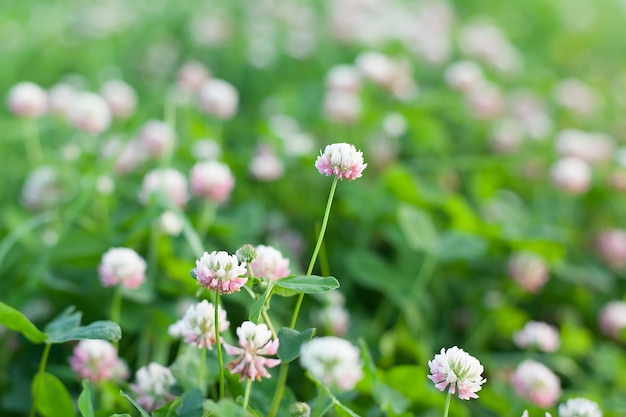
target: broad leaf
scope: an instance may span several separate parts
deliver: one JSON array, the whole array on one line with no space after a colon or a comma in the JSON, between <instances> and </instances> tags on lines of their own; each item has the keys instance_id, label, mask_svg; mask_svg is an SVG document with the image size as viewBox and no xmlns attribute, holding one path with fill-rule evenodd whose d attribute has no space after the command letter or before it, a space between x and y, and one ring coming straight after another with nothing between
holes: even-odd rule
<instances>
[{"instance_id":1,"label":"broad leaf","mask_svg":"<svg viewBox=\"0 0 626 417\"><path fill-rule=\"evenodd\" d=\"M437 250L437 256L440 260L447 261L466 260L475 259L483 256L487 249L487 242L482 238L476 235L450 231L445 233L439 238Z\"/></svg>"},{"instance_id":2,"label":"broad leaf","mask_svg":"<svg viewBox=\"0 0 626 417\"><path fill-rule=\"evenodd\" d=\"M249 316L249 320L254 323L258 323L260 319L264 306L270 296L274 286L270 283L267 287L263 294L258 297L253 304Z\"/></svg>"},{"instance_id":3,"label":"broad leaf","mask_svg":"<svg viewBox=\"0 0 626 417\"><path fill-rule=\"evenodd\" d=\"M42 374L37 374L33 380L31 388L34 400L34 406L41 415L45 417L67 417L76 416L72 399L69 393L63 384L56 376L45 372Z\"/></svg>"},{"instance_id":4,"label":"broad leaf","mask_svg":"<svg viewBox=\"0 0 626 417\"><path fill-rule=\"evenodd\" d=\"M303 344L311 340L315 333L315 328L310 328L301 332L289 328L283 327L278 332L278 338L280 342L278 352L278 357L281 359L282 363L288 363L294 360L300 356L300 349Z\"/></svg>"},{"instance_id":5,"label":"broad leaf","mask_svg":"<svg viewBox=\"0 0 626 417\"><path fill-rule=\"evenodd\" d=\"M88 379L83 379L82 383L83 389L80 395L79 395L77 403L79 410L83 417L94 417L94 409L91 396L91 392L90 383Z\"/></svg>"},{"instance_id":6,"label":"broad leaf","mask_svg":"<svg viewBox=\"0 0 626 417\"><path fill-rule=\"evenodd\" d=\"M120 395L121 395L127 399L139 412L141 417L150 417L149 413L140 405L132 398L127 394L124 391L120 390Z\"/></svg>"},{"instance_id":7,"label":"broad leaf","mask_svg":"<svg viewBox=\"0 0 626 417\"><path fill-rule=\"evenodd\" d=\"M323 277L311 275L309 276L299 276L290 278L286 278L275 281L275 286L282 288L293 290L300 293L309 294L315 294L328 292L340 287L339 283L333 276Z\"/></svg>"},{"instance_id":8,"label":"broad leaf","mask_svg":"<svg viewBox=\"0 0 626 417\"><path fill-rule=\"evenodd\" d=\"M107 320L94 322L86 326L79 326L82 316L82 312L74 312L74 307L70 307L46 326L45 332L52 343L61 343L73 340L92 339L100 339L115 342L121 339L121 329L118 324Z\"/></svg>"},{"instance_id":9,"label":"broad leaf","mask_svg":"<svg viewBox=\"0 0 626 417\"><path fill-rule=\"evenodd\" d=\"M432 221L428 213L415 207L405 204L401 204L398 209L398 219L400 228L404 234L411 248L415 250L419 250L427 252L432 252L436 249L438 237Z\"/></svg>"},{"instance_id":10,"label":"broad leaf","mask_svg":"<svg viewBox=\"0 0 626 417\"><path fill-rule=\"evenodd\" d=\"M7 327L7 328L21 332L27 339L34 343L41 343L47 340L47 336L42 332L19 311L1 302L0 303L0 323Z\"/></svg>"},{"instance_id":11,"label":"broad leaf","mask_svg":"<svg viewBox=\"0 0 626 417\"><path fill-rule=\"evenodd\" d=\"M175 399L164 404L157 409L152 411L152 417L178 417L179 415L177 412L178 407L181 405L181 397L176 397Z\"/></svg>"},{"instance_id":12,"label":"broad leaf","mask_svg":"<svg viewBox=\"0 0 626 417\"><path fill-rule=\"evenodd\" d=\"M209 412L208 416L221 417L248 417L248 412L244 408L237 404L231 399L223 399L216 403L211 400L205 400L204 405Z\"/></svg>"},{"instance_id":13,"label":"broad leaf","mask_svg":"<svg viewBox=\"0 0 626 417\"><path fill-rule=\"evenodd\" d=\"M199 388L194 388L194 389L187 391L183 394L181 398L182 404L177 409L178 416L183 417L202 417L203 413L203 395Z\"/></svg>"}]
</instances>

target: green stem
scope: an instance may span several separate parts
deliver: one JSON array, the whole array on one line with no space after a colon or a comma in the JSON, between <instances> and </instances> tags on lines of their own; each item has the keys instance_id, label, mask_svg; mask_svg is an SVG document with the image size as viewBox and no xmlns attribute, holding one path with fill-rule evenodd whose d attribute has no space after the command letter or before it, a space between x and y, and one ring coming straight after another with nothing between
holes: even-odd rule
<instances>
[{"instance_id":1,"label":"green stem","mask_svg":"<svg viewBox=\"0 0 626 417\"><path fill-rule=\"evenodd\" d=\"M444 405L443 417L447 417L451 400L452 395L450 391L448 391L448 394L447 394L445 406Z\"/></svg>"},{"instance_id":2,"label":"green stem","mask_svg":"<svg viewBox=\"0 0 626 417\"><path fill-rule=\"evenodd\" d=\"M202 348L201 346L201 359L199 372L198 379L198 386L203 394L204 394L205 390L204 383L204 371L206 359L206 354L207 348L203 346Z\"/></svg>"},{"instance_id":3,"label":"green stem","mask_svg":"<svg viewBox=\"0 0 626 417\"><path fill-rule=\"evenodd\" d=\"M219 393L218 400L224 398L224 367L223 363L220 337L219 326L219 318L218 314L219 310L219 292L215 292L215 308L214 319L215 335L217 351L217 356L219 368Z\"/></svg>"},{"instance_id":4,"label":"green stem","mask_svg":"<svg viewBox=\"0 0 626 417\"><path fill-rule=\"evenodd\" d=\"M118 324L120 324L122 297L122 288L119 284L115 287L114 291L111 306L111 311L110 316L112 321ZM115 341L113 344L117 350L119 341Z\"/></svg>"},{"instance_id":5,"label":"green stem","mask_svg":"<svg viewBox=\"0 0 626 417\"><path fill-rule=\"evenodd\" d=\"M198 235L200 240L202 240L206 234L208 230L208 228L215 218L217 206L214 202L206 201L199 221L197 231L198 229Z\"/></svg>"},{"instance_id":6,"label":"green stem","mask_svg":"<svg viewBox=\"0 0 626 417\"><path fill-rule=\"evenodd\" d=\"M251 390L253 379L249 378L247 381L246 387L245 391L244 396L243 408L246 409L248 408L249 401Z\"/></svg>"},{"instance_id":7,"label":"green stem","mask_svg":"<svg viewBox=\"0 0 626 417\"><path fill-rule=\"evenodd\" d=\"M273 398L270 410L268 417L275 417L277 413L284 391L287 377L288 373L289 363L283 363L280 368L275 394Z\"/></svg>"},{"instance_id":8,"label":"green stem","mask_svg":"<svg viewBox=\"0 0 626 417\"><path fill-rule=\"evenodd\" d=\"M33 118L24 119L25 147L28 160L31 166L36 166L43 160L42 152L40 144L39 133L37 123L37 119Z\"/></svg>"},{"instance_id":9,"label":"green stem","mask_svg":"<svg viewBox=\"0 0 626 417\"><path fill-rule=\"evenodd\" d=\"M37 383L33 390L33 403L30 410L29 417L35 417L35 406L38 395L41 388L41 384L43 379L43 376L47 362L52 343L46 342L40 363L37 376Z\"/></svg>"},{"instance_id":10,"label":"green stem","mask_svg":"<svg viewBox=\"0 0 626 417\"><path fill-rule=\"evenodd\" d=\"M322 243L327 226L333 199L338 181L337 175L335 176L329 194L322 224L320 231L307 271L306 276L311 275ZM300 293L298 298L291 321L290 328L295 328L295 326L304 295L304 293Z\"/></svg>"}]
</instances>

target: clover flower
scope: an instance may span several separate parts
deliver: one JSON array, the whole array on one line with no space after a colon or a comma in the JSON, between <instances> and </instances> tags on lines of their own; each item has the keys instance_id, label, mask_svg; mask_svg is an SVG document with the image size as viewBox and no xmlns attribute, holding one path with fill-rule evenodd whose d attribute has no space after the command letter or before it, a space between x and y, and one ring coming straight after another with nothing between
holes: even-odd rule
<instances>
[{"instance_id":1,"label":"clover flower","mask_svg":"<svg viewBox=\"0 0 626 417\"><path fill-rule=\"evenodd\" d=\"M174 399L174 395L171 392L171 388L176 382L174 377L170 369L152 361L149 365L140 368L136 373L135 378L135 383L130 385L131 389L137 396L136 400L146 411L150 412L160 407L168 401Z\"/></svg>"},{"instance_id":2,"label":"clover flower","mask_svg":"<svg viewBox=\"0 0 626 417\"><path fill-rule=\"evenodd\" d=\"M239 98L238 93L234 86L228 82L220 79L211 78L204 82L200 89L200 107L205 112L216 117L221 120L226 120L232 118L237 111Z\"/></svg>"},{"instance_id":3,"label":"clover flower","mask_svg":"<svg viewBox=\"0 0 626 417\"><path fill-rule=\"evenodd\" d=\"M320 381L325 385L329 385L337 388L343 391L347 391L353 389L357 382L361 380L363 375L359 349L346 340L332 336L316 338L302 345L301 350L300 363L313 377Z\"/></svg>"},{"instance_id":4,"label":"clover flower","mask_svg":"<svg viewBox=\"0 0 626 417\"><path fill-rule=\"evenodd\" d=\"M121 284L123 287L133 289L137 288L146 280L145 271L147 267L146 261L132 249L128 248L110 248L103 256L100 264L98 270L102 284L106 287Z\"/></svg>"},{"instance_id":5,"label":"clover flower","mask_svg":"<svg viewBox=\"0 0 626 417\"><path fill-rule=\"evenodd\" d=\"M290 274L289 263L289 259L283 257L280 251L271 246L261 245L256 246L256 258L249 264L254 276L273 281L286 277Z\"/></svg>"},{"instance_id":6,"label":"clover flower","mask_svg":"<svg viewBox=\"0 0 626 417\"><path fill-rule=\"evenodd\" d=\"M171 151L174 147L176 139L176 135L171 126L164 122L159 120L153 119L144 124L139 133L139 140L144 149L153 157L157 158Z\"/></svg>"},{"instance_id":7,"label":"clover flower","mask_svg":"<svg viewBox=\"0 0 626 417\"><path fill-rule=\"evenodd\" d=\"M64 83L59 83L50 88L47 93L48 101L48 106L51 113L66 120L68 119L71 106L78 93L76 89L72 85Z\"/></svg>"},{"instance_id":8,"label":"clover flower","mask_svg":"<svg viewBox=\"0 0 626 417\"><path fill-rule=\"evenodd\" d=\"M599 234L596 240L596 244L597 250L604 261L613 269L620 269L626 265L626 231L622 229L610 229Z\"/></svg>"},{"instance_id":9,"label":"clover flower","mask_svg":"<svg viewBox=\"0 0 626 417\"><path fill-rule=\"evenodd\" d=\"M134 114L136 109L138 100L136 92L130 85L123 81L118 79L113 79L105 82L102 87L100 92L110 109L113 116L119 119L124 119L128 118Z\"/></svg>"},{"instance_id":10,"label":"clover flower","mask_svg":"<svg viewBox=\"0 0 626 417\"><path fill-rule=\"evenodd\" d=\"M73 354L69 359L70 365L80 379L88 378L92 383L112 380L117 381L125 380L128 376L128 369L125 363L118 356L115 347L109 342L102 340L82 340L74 347Z\"/></svg>"},{"instance_id":11,"label":"clover flower","mask_svg":"<svg viewBox=\"0 0 626 417\"><path fill-rule=\"evenodd\" d=\"M584 193L590 188L592 177L592 172L589 164L580 158L572 157L563 157L554 163L550 170L551 180L557 188L567 193L575 195Z\"/></svg>"},{"instance_id":12,"label":"clover flower","mask_svg":"<svg viewBox=\"0 0 626 417\"><path fill-rule=\"evenodd\" d=\"M8 97L8 105L11 111L18 116L32 118L44 115L48 109L47 96L46 92L37 84L30 82L20 82L11 88Z\"/></svg>"},{"instance_id":13,"label":"clover flower","mask_svg":"<svg viewBox=\"0 0 626 417\"><path fill-rule=\"evenodd\" d=\"M105 100L100 95L89 92L82 92L77 94L69 111L69 121L72 126L77 129L90 134L99 134L105 131L110 125L112 116L109 106Z\"/></svg>"},{"instance_id":14,"label":"clover flower","mask_svg":"<svg viewBox=\"0 0 626 417\"><path fill-rule=\"evenodd\" d=\"M574 398L569 400L565 403L559 405L558 409L559 417L602 417L602 413L597 403L584 398Z\"/></svg>"},{"instance_id":15,"label":"clover flower","mask_svg":"<svg viewBox=\"0 0 626 417\"><path fill-rule=\"evenodd\" d=\"M543 322L534 321L530 321L525 324L523 329L514 333L513 338L516 345L521 348L535 347L544 352L553 352L557 350L560 344L560 340L558 331L555 327Z\"/></svg>"},{"instance_id":16,"label":"clover flower","mask_svg":"<svg viewBox=\"0 0 626 417\"><path fill-rule=\"evenodd\" d=\"M144 178L141 189L139 193L139 200L146 205L151 194L157 191L161 191L170 198L171 202L180 207L184 206L188 200L187 181L186 177L176 169L169 168L163 169L156 169L149 172Z\"/></svg>"},{"instance_id":17,"label":"clover flower","mask_svg":"<svg viewBox=\"0 0 626 417\"><path fill-rule=\"evenodd\" d=\"M519 364L511 376L511 382L517 395L541 407L550 407L555 404L561 394L560 379L548 367L539 362L530 359L524 361Z\"/></svg>"},{"instance_id":18,"label":"clover flower","mask_svg":"<svg viewBox=\"0 0 626 417\"><path fill-rule=\"evenodd\" d=\"M335 175L339 179L354 180L362 176L362 171L368 166L363 161L363 156L361 151L357 151L354 145L346 143L338 143L327 145L323 153L321 152L316 161L315 165L319 172L327 176Z\"/></svg>"},{"instance_id":19,"label":"clover flower","mask_svg":"<svg viewBox=\"0 0 626 417\"><path fill-rule=\"evenodd\" d=\"M266 324L262 323L257 325L250 321L245 321L236 330L238 337L238 343L240 347L236 347L227 343L223 343L226 354L238 357L225 366L233 374L240 374L240 381L246 378L259 381L264 377L269 379L271 376L264 367L273 368L282 362L278 359L267 358L264 356L276 355L279 345L279 339L271 340L272 334Z\"/></svg>"},{"instance_id":20,"label":"clover flower","mask_svg":"<svg viewBox=\"0 0 626 417\"><path fill-rule=\"evenodd\" d=\"M192 271L199 284L208 289L223 294L229 294L239 290L247 282L248 278L243 276L247 273L246 262L239 263L236 255L230 255L224 251L214 251L210 253L204 252L203 256L196 261L196 268Z\"/></svg>"},{"instance_id":21,"label":"clover flower","mask_svg":"<svg viewBox=\"0 0 626 417\"><path fill-rule=\"evenodd\" d=\"M199 303L189 306L183 318L169 327L168 332L172 337L181 338L187 343L198 347L211 349L216 342L214 313L214 305L206 300L203 300ZM228 330L230 324L227 320L226 312L220 305L218 308L218 330L221 332Z\"/></svg>"},{"instance_id":22,"label":"clover flower","mask_svg":"<svg viewBox=\"0 0 626 417\"><path fill-rule=\"evenodd\" d=\"M58 176L56 171L53 167L47 166L39 166L29 174L21 190L21 203L28 209L34 211L42 210L55 204L59 201L61 192L60 191Z\"/></svg>"},{"instance_id":23,"label":"clover flower","mask_svg":"<svg viewBox=\"0 0 626 417\"><path fill-rule=\"evenodd\" d=\"M626 302L620 300L616 300L607 303L602 309L599 316L599 321L600 327L603 333L616 339L619 339L622 331L626 329Z\"/></svg>"},{"instance_id":24,"label":"clover flower","mask_svg":"<svg viewBox=\"0 0 626 417\"><path fill-rule=\"evenodd\" d=\"M529 414L527 410L524 410L524 411L521 417L529 417ZM545 412L545 417L552 417L550 413L549 412Z\"/></svg>"},{"instance_id":25,"label":"clover flower","mask_svg":"<svg viewBox=\"0 0 626 417\"><path fill-rule=\"evenodd\" d=\"M203 199L210 200L220 204L228 199L235 184L235 179L229 167L224 163L213 160L196 163L193 167L190 174L190 183L193 194Z\"/></svg>"},{"instance_id":26,"label":"clover flower","mask_svg":"<svg viewBox=\"0 0 626 417\"><path fill-rule=\"evenodd\" d=\"M431 374L427 377L435 383L435 387L443 392L449 384L448 392L452 394L458 392L459 399L468 400L471 398L478 398L477 391L481 390L482 386L486 381L481 375L484 369L477 359L455 345L454 347L447 349L442 348L439 354L435 355L434 359L428 362Z\"/></svg>"},{"instance_id":27,"label":"clover flower","mask_svg":"<svg viewBox=\"0 0 626 417\"><path fill-rule=\"evenodd\" d=\"M517 252L511 256L508 262L508 271L514 280L525 290L533 293L539 291L544 285L549 278L548 269L545 262L541 256L531 252Z\"/></svg>"}]
</instances>

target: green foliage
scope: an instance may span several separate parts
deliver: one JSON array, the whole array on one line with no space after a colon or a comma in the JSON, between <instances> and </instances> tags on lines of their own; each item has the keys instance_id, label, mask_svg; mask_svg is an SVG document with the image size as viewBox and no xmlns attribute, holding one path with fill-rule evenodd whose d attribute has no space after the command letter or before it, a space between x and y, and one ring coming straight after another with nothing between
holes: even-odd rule
<instances>
[{"instance_id":1,"label":"green foliage","mask_svg":"<svg viewBox=\"0 0 626 417\"><path fill-rule=\"evenodd\" d=\"M83 389L81 393L78 398L77 404L82 417L94 417L94 407L92 401L92 396L91 385L88 379L84 379L82 382Z\"/></svg>"},{"instance_id":2,"label":"green foliage","mask_svg":"<svg viewBox=\"0 0 626 417\"><path fill-rule=\"evenodd\" d=\"M70 417L76 415L72 399L69 393L63 384L56 376L45 372L35 376L32 383L33 402L35 407L39 413L45 417Z\"/></svg>"},{"instance_id":3,"label":"green foliage","mask_svg":"<svg viewBox=\"0 0 626 417\"><path fill-rule=\"evenodd\" d=\"M312 276L299 276L288 278L278 279L274 284L275 286L283 289L290 290L296 293L313 294L318 294L328 292L333 290L339 288L340 284L335 277L329 276L323 277L311 275Z\"/></svg>"},{"instance_id":4,"label":"green foliage","mask_svg":"<svg viewBox=\"0 0 626 417\"><path fill-rule=\"evenodd\" d=\"M282 363L288 363L296 359L300 356L301 346L305 343L310 341L315 334L316 331L313 327L300 332L291 328L283 327L278 332L278 338L280 342L278 353L278 357L281 359Z\"/></svg>"},{"instance_id":5,"label":"green foliage","mask_svg":"<svg viewBox=\"0 0 626 417\"><path fill-rule=\"evenodd\" d=\"M0 303L0 323L9 328L20 332L29 340L34 343L42 343L48 339L47 335L42 332L21 313L13 308L1 302Z\"/></svg>"},{"instance_id":6,"label":"green foliage","mask_svg":"<svg viewBox=\"0 0 626 417\"><path fill-rule=\"evenodd\" d=\"M80 326L82 316L82 312L77 312L74 307L69 307L45 327L45 332L48 336L50 342L55 343L61 343L73 340L90 339L100 339L115 342L121 340L121 329L118 324L111 321L97 321L85 326Z\"/></svg>"}]
</instances>

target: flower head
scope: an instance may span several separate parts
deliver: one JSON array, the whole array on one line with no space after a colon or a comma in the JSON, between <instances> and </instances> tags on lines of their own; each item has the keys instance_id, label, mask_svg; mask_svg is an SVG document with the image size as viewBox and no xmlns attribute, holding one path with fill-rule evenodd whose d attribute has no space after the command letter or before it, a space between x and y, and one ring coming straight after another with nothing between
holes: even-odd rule
<instances>
[{"instance_id":1,"label":"flower head","mask_svg":"<svg viewBox=\"0 0 626 417\"><path fill-rule=\"evenodd\" d=\"M132 249L128 248L110 248L103 256L100 264L98 270L102 284L107 287L119 284L126 288L134 289L139 287L146 279L145 273L147 266L146 261Z\"/></svg>"},{"instance_id":2,"label":"flower head","mask_svg":"<svg viewBox=\"0 0 626 417\"><path fill-rule=\"evenodd\" d=\"M149 172L144 178L141 189L139 193L139 198L142 203L147 204L149 197L153 192L162 191L176 205L180 207L184 206L188 199L187 180L183 174L176 170L171 168L156 169Z\"/></svg>"},{"instance_id":3,"label":"flower head","mask_svg":"<svg viewBox=\"0 0 626 417\"><path fill-rule=\"evenodd\" d=\"M169 368L163 366L157 363L153 362L148 365L140 368L135 375L135 383L130 385L131 389L137 396L137 401L145 410L150 412L161 406L166 402L172 400L174 397L170 390L176 382Z\"/></svg>"},{"instance_id":4,"label":"flower head","mask_svg":"<svg viewBox=\"0 0 626 417\"><path fill-rule=\"evenodd\" d=\"M353 180L362 177L362 171L368 166L363 161L363 156L361 151L357 151L354 145L346 143L337 143L326 146L324 152L319 155L316 161L315 165L319 172L327 176L335 175L339 179Z\"/></svg>"},{"instance_id":5,"label":"flower head","mask_svg":"<svg viewBox=\"0 0 626 417\"><path fill-rule=\"evenodd\" d=\"M88 378L92 383L111 380L116 381L125 380L128 376L128 370L126 365L118 356L115 347L109 342L102 340L81 340L75 347L69 361L71 367L76 373L80 379Z\"/></svg>"},{"instance_id":6,"label":"flower head","mask_svg":"<svg viewBox=\"0 0 626 417\"><path fill-rule=\"evenodd\" d=\"M30 82L20 82L10 89L8 99L8 104L12 112L21 117L39 117L46 113L48 106L46 92L37 84Z\"/></svg>"},{"instance_id":7,"label":"flower head","mask_svg":"<svg viewBox=\"0 0 626 417\"><path fill-rule=\"evenodd\" d=\"M169 327L168 332L172 337L182 337L185 343L191 344L201 348L205 347L211 350L216 341L216 337L214 315L214 305L206 300L203 300L199 303L189 306L183 318ZM220 305L218 308L218 328L219 332L225 332L229 327L230 323L227 321L226 312Z\"/></svg>"},{"instance_id":8,"label":"flower head","mask_svg":"<svg viewBox=\"0 0 626 417\"><path fill-rule=\"evenodd\" d=\"M247 282L248 278L243 276L247 273L246 265L245 261L240 264L236 255L230 255L224 251L214 251L210 253L205 252L201 258L196 261L196 267L193 272L199 284L208 289L223 294L228 294L239 290Z\"/></svg>"},{"instance_id":9,"label":"flower head","mask_svg":"<svg viewBox=\"0 0 626 417\"><path fill-rule=\"evenodd\" d=\"M89 92L80 92L76 97L69 111L69 122L77 129L92 134L99 134L105 131L109 126L112 118L110 109L108 104L100 95Z\"/></svg>"},{"instance_id":10,"label":"flower head","mask_svg":"<svg viewBox=\"0 0 626 417\"><path fill-rule=\"evenodd\" d=\"M545 262L542 257L531 252L517 252L511 256L508 262L508 270L513 279L525 290L533 293L539 291L544 285L549 278L549 273Z\"/></svg>"},{"instance_id":11,"label":"flower head","mask_svg":"<svg viewBox=\"0 0 626 417\"><path fill-rule=\"evenodd\" d=\"M612 229L600 233L596 242L597 250L602 258L611 268L620 269L626 265L626 231L622 229Z\"/></svg>"},{"instance_id":12,"label":"flower head","mask_svg":"<svg viewBox=\"0 0 626 417\"><path fill-rule=\"evenodd\" d=\"M191 189L193 194L201 198L213 201L220 204L228 199L235 184L235 179L228 165L214 160L199 162L194 165L191 171L190 176Z\"/></svg>"},{"instance_id":13,"label":"flower head","mask_svg":"<svg viewBox=\"0 0 626 417\"><path fill-rule=\"evenodd\" d=\"M543 322L533 321L528 321L523 329L513 334L513 339L516 345L521 348L535 347L544 352L553 352L557 350L560 344L560 340L558 331L555 327Z\"/></svg>"},{"instance_id":14,"label":"flower head","mask_svg":"<svg viewBox=\"0 0 626 417\"><path fill-rule=\"evenodd\" d=\"M597 403L584 398L574 398L569 400L565 403L559 405L558 409L559 417L602 417L602 413Z\"/></svg>"},{"instance_id":15,"label":"flower head","mask_svg":"<svg viewBox=\"0 0 626 417\"><path fill-rule=\"evenodd\" d=\"M326 385L331 385L343 391L352 390L357 382L362 379L363 375L359 349L346 340L332 336L318 337L309 342L302 345L301 350L300 363L312 376Z\"/></svg>"},{"instance_id":16,"label":"flower head","mask_svg":"<svg viewBox=\"0 0 626 417\"><path fill-rule=\"evenodd\" d=\"M511 376L511 382L517 394L521 397L541 407L549 407L555 404L561 394L560 380L551 370L542 363L530 359L524 361L519 364Z\"/></svg>"},{"instance_id":17,"label":"flower head","mask_svg":"<svg viewBox=\"0 0 626 417\"><path fill-rule=\"evenodd\" d=\"M442 348L439 354L437 354L433 360L428 362L431 374L427 377L436 384L434 386L443 392L449 384L448 392L453 394L458 390L459 399L467 400L471 398L478 398L477 391L481 390L482 386L486 381L481 375L484 369L478 360L461 349L455 346L446 350Z\"/></svg>"},{"instance_id":18,"label":"flower head","mask_svg":"<svg viewBox=\"0 0 626 417\"><path fill-rule=\"evenodd\" d=\"M238 93L234 86L228 82L220 79L215 79L211 78L203 83L200 90L200 106L203 111L216 117L221 120L226 120L232 118L237 111L239 98Z\"/></svg>"},{"instance_id":19,"label":"flower head","mask_svg":"<svg viewBox=\"0 0 626 417\"><path fill-rule=\"evenodd\" d=\"M289 263L289 259L283 257L280 251L271 246L259 245L256 248L257 255L250 265L250 268L255 276L274 281L286 277L290 274Z\"/></svg>"},{"instance_id":20,"label":"flower head","mask_svg":"<svg viewBox=\"0 0 626 417\"><path fill-rule=\"evenodd\" d=\"M120 119L125 119L133 115L137 106L137 95L134 89L124 81L116 79L112 79L104 83L101 89L101 94L109 106L110 109L113 116Z\"/></svg>"},{"instance_id":21,"label":"flower head","mask_svg":"<svg viewBox=\"0 0 626 417\"><path fill-rule=\"evenodd\" d=\"M622 331L626 329L626 302L619 300L608 302L603 308L600 313L599 320L600 327L603 333L616 339L619 339Z\"/></svg>"},{"instance_id":22,"label":"flower head","mask_svg":"<svg viewBox=\"0 0 626 417\"><path fill-rule=\"evenodd\" d=\"M270 355L276 355L279 345L279 339L271 340L272 334L265 323L257 324L246 320L236 331L238 338L239 348L225 343L223 344L226 352L231 355L238 357L226 365L226 368L230 370L232 374L240 374L240 380L247 378L259 381L264 377L269 379L271 376L264 367L272 368L280 364L281 360L264 357Z\"/></svg>"},{"instance_id":23,"label":"flower head","mask_svg":"<svg viewBox=\"0 0 626 417\"><path fill-rule=\"evenodd\" d=\"M176 139L176 135L171 126L164 122L159 120L153 119L144 124L139 134L139 140L144 149L153 157L160 157L173 149Z\"/></svg>"}]
</instances>

